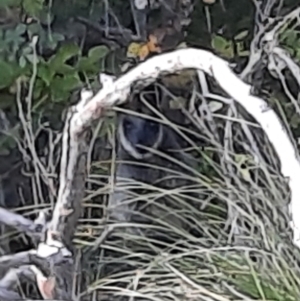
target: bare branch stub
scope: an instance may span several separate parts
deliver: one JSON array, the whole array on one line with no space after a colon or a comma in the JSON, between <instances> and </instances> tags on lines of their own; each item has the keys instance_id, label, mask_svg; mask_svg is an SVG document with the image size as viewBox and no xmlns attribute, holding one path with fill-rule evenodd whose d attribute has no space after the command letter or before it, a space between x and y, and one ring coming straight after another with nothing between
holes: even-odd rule
<instances>
[{"instance_id":1,"label":"bare branch stub","mask_svg":"<svg viewBox=\"0 0 300 301\"><path fill-rule=\"evenodd\" d=\"M2 274L1 272L5 270L7 271L8 269L13 268L18 268L23 265L28 265L32 263L32 255L33 257L36 253L36 251L32 250L30 251L26 251L17 253L12 255L8 255L2 256L0 258L0 274Z\"/></svg>"},{"instance_id":2,"label":"bare branch stub","mask_svg":"<svg viewBox=\"0 0 300 301\"><path fill-rule=\"evenodd\" d=\"M19 231L25 233L34 239L39 239L41 235L44 225L35 222L22 216L22 215L17 214L3 208L0 208L0 223L11 227L14 228Z\"/></svg>"},{"instance_id":3,"label":"bare branch stub","mask_svg":"<svg viewBox=\"0 0 300 301\"><path fill-rule=\"evenodd\" d=\"M87 156L90 140L89 126L78 129L76 122L80 112L91 98L92 94L91 92L81 94L81 100L77 105L70 108L67 115L63 135L63 141L61 162L60 183L58 198L53 212L52 219L49 223L46 212L40 212L39 216L34 222L19 215L0 208L0 222L12 227L31 236L35 242L39 243L37 249L8 256L4 256L0 258L0 274L4 276L0 282L0 300L22 300L21 296L15 291L19 276L29 275L31 281L36 281L43 298L47 300L50 299L70 301L73 299L74 260L72 252L73 248L72 242L81 210L81 202L84 197L86 172Z\"/></svg>"}]
</instances>

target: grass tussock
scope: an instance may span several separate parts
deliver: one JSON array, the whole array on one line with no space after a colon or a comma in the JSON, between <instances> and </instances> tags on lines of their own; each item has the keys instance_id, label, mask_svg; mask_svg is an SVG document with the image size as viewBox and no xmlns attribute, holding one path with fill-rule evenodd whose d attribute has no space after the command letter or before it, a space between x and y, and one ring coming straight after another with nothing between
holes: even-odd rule
<instances>
[{"instance_id":1,"label":"grass tussock","mask_svg":"<svg viewBox=\"0 0 300 301\"><path fill-rule=\"evenodd\" d=\"M248 300L300 301L299 250L291 243L291 232L287 207L289 200L289 191L285 181L280 174L280 163L267 139L255 123L242 123L238 115L228 118L224 115L213 114L209 122L204 119L193 119L193 129L171 126L187 141L192 154L196 158L195 165L184 167L180 161L164 154L158 154L165 160L178 165L179 169L172 169L167 163L163 166L145 162L149 168L165 170L165 181L186 181L187 185L175 186L171 189L160 188L159 182L152 185L134 180L122 189L137 188L144 192L132 195L131 203L138 202L142 204L134 220L126 223L110 222L112 232L107 230L106 209L107 199L112 185L109 179L118 163L114 154L108 162L94 162L90 176L88 193L84 202L85 214L80 224L76 241L80 249L80 275L77 279L78 287L88 285L88 290L81 295L86 300L137 300L169 301L188 300L219 301ZM113 138L113 130L107 135Z\"/></svg>"}]
</instances>

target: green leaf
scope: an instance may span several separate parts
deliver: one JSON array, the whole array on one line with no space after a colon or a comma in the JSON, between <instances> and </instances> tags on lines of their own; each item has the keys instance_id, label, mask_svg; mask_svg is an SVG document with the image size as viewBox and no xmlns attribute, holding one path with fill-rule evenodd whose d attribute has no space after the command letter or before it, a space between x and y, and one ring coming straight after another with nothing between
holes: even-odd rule
<instances>
[{"instance_id":1,"label":"green leaf","mask_svg":"<svg viewBox=\"0 0 300 301\"><path fill-rule=\"evenodd\" d=\"M102 45L101 46L97 46L90 49L88 55L89 60L95 63L99 61L101 59L105 57L109 52L109 50L106 46Z\"/></svg>"},{"instance_id":2,"label":"green leaf","mask_svg":"<svg viewBox=\"0 0 300 301\"><path fill-rule=\"evenodd\" d=\"M5 40L7 43L10 42L14 43L14 44L19 46L19 45L25 41L26 40L22 37L21 37L19 33L14 30L10 30L10 29L6 31L5 36Z\"/></svg>"},{"instance_id":3,"label":"green leaf","mask_svg":"<svg viewBox=\"0 0 300 301\"><path fill-rule=\"evenodd\" d=\"M64 64L71 58L79 54L80 54L80 49L76 44L72 44L68 43L69 44L64 44L63 46L59 48L58 52L53 56L50 58L49 63L51 69L56 70Z\"/></svg>"},{"instance_id":4,"label":"green leaf","mask_svg":"<svg viewBox=\"0 0 300 301\"><path fill-rule=\"evenodd\" d=\"M238 41L241 40L245 39L246 38L248 34L248 30L245 30L241 32L234 37L234 39Z\"/></svg>"},{"instance_id":5,"label":"green leaf","mask_svg":"<svg viewBox=\"0 0 300 301\"><path fill-rule=\"evenodd\" d=\"M65 38L62 34L54 33L49 37L45 37L44 42L45 43L43 43L46 48L49 48L53 50L56 50L58 43L58 42L66 40L65 39Z\"/></svg>"},{"instance_id":6,"label":"green leaf","mask_svg":"<svg viewBox=\"0 0 300 301\"><path fill-rule=\"evenodd\" d=\"M65 40L65 36L63 34L57 33L52 33L51 35L51 39L54 41L58 42L63 41Z\"/></svg>"},{"instance_id":7,"label":"green leaf","mask_svg":"<svg viewBox=\"0 0 300 301\"><path fill-rule=\"evenodd\" d=\"M211 112L215 112L219 110L223 107L223 104L221 102L215 101L210 101L208 104L209 109L210 107Z\"/></svg>"},{"instance_id":8,"label":"green leaf","mask_svg":"<svg viewBox=\"0 0 300 301\"><path fill-rule=\"evenodd\" d=\"M18 35L23 35L25 32L27 28L26 25L21 23L20 25L19 23L15 29L15 33Z\"/></svg>"},{"instance_id":9,"label":"green leaf","mask_svg":"<svg viewBox=\"0 0 300 301\"><path fill-rule=\"evenodd\" d=\"M14 73L13 66L10 64L6 62L2 61L0 61L0 89L2 89L10 86L13 81L14 77Z\"/></svg>"},{"instance_id":10,"label":"green leaf","mask_svg":"<svg viewBox=\"0 0 300 301\"><path fill-rule=\"evenodd\" d=\"M77 74L73 74L71 75L65 76L63 81L65 90L70 92L76 88L78 88L81 84L81 82L79 76Z\"/></svg>"},{"instance_id":11,"label":"green leaf","mask_svg":"<svg viewBox=\"0 0 300 301\"><path fill-rule=\"evenodd\" d=\"M295 129L298 128L299 124L300 124L300 120L298 114L294 114L290 119L289 123L291 127Z\"/></svg>"},{"instance_id":12,"label":"green leaf","mask_svg":"<svg viewBox=\"0 0 300 301\"><path fill-rule=\"evenodd\" d=\"M242 42L238 42L236 43L237 51L238 55L241 56L249 56L250 52L249 50L245 49L244 50L244 46Z\"/></svg>"},{"instance_id":13,"label":"green leaf","mask_svg":"<svg viewBox=\"0 0 300 301\"><path fill-rule=\"evenodd\" d=\"M81 86L81 82L77 74L71 74L73 75L69 75L62 77L57 77L52 80L50 87L52 97L53 101L57 102L68 99L70 92L76 88L80 87Z\"/></svg>"},{"instance_id":14,"label":"green leaf","mask_svg":"<svg viewBox=\"0 0 300 301\"><path fill-rule=\"evenodd\" d=\"M24 56L20 56L19 61L19 65L22 69L23 68L26 66L27 62Z\"/></svg>"},{"instance_id":15,"label":"green leaf","mask_svg":"<svg viewBox=\"0 0 300 301\"><path fill-rule=\"evenodd\" d=\"M32 23L27 26L27 32L30 40L35 35L39 35L39 41L41 38L40 34L44 31L43 30L40 24L36 23Z\"/></svg>"},{"instance_id":16,"label":"green leaf","mask_svg":"<svg viewBox=\"0 0 300 301\"><path fill-rule=\"evenodd\" d=\"M53 78L55 74L55 72L49 68L50 67L46 64L42 64L44 65L40 65L38 69L38 75L44 83L48 86L50 85L51 81Z\"/></svg>"},{"instance_id":17,"label":"green leaf","mask_svg":"<svg viewBox=\"0 0 300 301\"><path fill-rule=\"evenodd\" d=\"M212 40L212 47L219 52L219 53L228 58L232 58L233 56L233 51L232 42L227 40L220 36L216 35Z\"/></svg>"},{"instance_id":18,"label":"green leaf","mask_svg":"<svg viewBox=\"0 0 300 301\"><path fill-rule=\"evenodd\" d=\"M284 45L283 44L283 48L288 51L291 56L294 56L295 52L294 48L290 46Z\"/></svg>"},{"instance_id":19,"label":"green leaf","mask_svg":"<svg viewBox=\"0 0 300 301\"><path fill-rule=\"evenodd\" d=\"M228 43L228 41L226 41L223 37L216 35L212 40L212 47L217 50L221 52L222 51L227 47Z\"/></svg>"},{"instance_id":20,"label":"green leaf","mask_svg":"<svg viewBox=\"0 0 300 301\"><path fill-rule=\"evenodd\" d=\"M291 29L286 30L283 34L282 33L281 40L284 42L289 46L294 46L295 42L298 38L298 35L296 31Z\"/></svg>"},{"instance_id":21,"label":"green leaf","mask_svg":"<svg viewBox=\"0 0 300 301\"><path fill-rule=\"evenodd\" d=\"M45 95L45 85L44 80L43 82L41 78L37 78L35 82L33 94L33 98L36 99L38 99L43 98L41 97Z\"/></svg>"},{"instance_id":22,"label":"green leaf","mask_svg":"<svg viewBox=\"0 0 300 301\"><path fill-rule=\"evenodd\" d=\"M69 97L69 93L65 92L67 91L56 89L51 89L51 100L56 103L61 102L65 100Z\"/></svg>"},{"instance_id":23,"label":"green leaf","mask_svg":"<svg viewBox=\"0 0 300 301\"><path fill-rule=\"evenodd\" d=\"M55 68L55 72L58 74L64 75L73 74L76 72L75 68L71 66L66 64L62 64L62 65L56 67L58 68Z\"/></svg>"},{"instance_id":24,"label":"green leaf","mask_svg":"<svg viewBox=\"0 0 300 301\"><path fill-rule=\"evenodd\" d=\"M100 72L99 67L93 61L86 57L82 57L77 63L76 68L76 70L87 73L91 73Z\"/></svg>"},{"instance_id":25,"label":"green leaf","mask_svg":"<svg viewBox=\"0 0 300 301\"><path fill-rule=\"evenodd\" d=\"M37 16L42 9L43 8L44 0L23 0L22 4L23 6L23 8L28 15L33 16Z\"/></svg>"}]
</instances>

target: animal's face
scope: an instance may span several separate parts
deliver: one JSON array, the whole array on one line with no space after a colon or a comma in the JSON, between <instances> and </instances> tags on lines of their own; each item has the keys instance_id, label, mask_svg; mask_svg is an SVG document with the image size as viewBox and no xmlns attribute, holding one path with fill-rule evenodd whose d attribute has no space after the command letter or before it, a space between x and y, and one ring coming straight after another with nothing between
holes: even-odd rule
<instances>
[{"instance_id":1,"label":"animal's face","mask_svg":"<svg viewBox=\"0 0 300 301\"><path fill-rule=\"evenodd\" d=\"M119 129L119 135L120 141L125 150L132 156L137 159L141 159L149 156L152 153L142 147L157 149L161 143L162 139L162 124L146 119L139 117L127 115L124 115L120 124Z\"/></svg>"}]
</instances>

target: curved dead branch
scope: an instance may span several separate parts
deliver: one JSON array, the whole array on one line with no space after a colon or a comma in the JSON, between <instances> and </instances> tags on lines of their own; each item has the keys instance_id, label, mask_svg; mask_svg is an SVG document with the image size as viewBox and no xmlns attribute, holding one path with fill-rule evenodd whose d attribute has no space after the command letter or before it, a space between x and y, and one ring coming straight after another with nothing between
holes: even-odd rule
<instances>
[{"instance_id":1,"label":"curved dead branch","mask_svg":"<svg viewBox=\"0 0 300 301\"><path fill-rule=\"evenodd\" d=\"M300 167L295 149L279 119L272 109L270 109L265 101L250 94L251 87L238 78L229 67L226 61L207 51L191 48L178 50L151 58L117 79L104 74L100 74L100 80L104 86L95 96L89 91L82 92L80 102L71 108L67 114L63 136L63 146L61 162L60 183L59 191L51 222L33 222L17 215L0 210L0 218L2 222L32 235L40 241L37 250L17 254L0 258L0 267L10 270L0 282L0 300L6 300L12 290L12 286L8 280L5 285L1 281L6 279L8 275L17 282L17 276L25 272L29 275L34 275L41 293L44 299L75 300L72 286L74 266L73 246L72 242L77 223L81 210L81 202L84 195L87 155L90 139L89 130L93 121L97 120L103 116L104 111L127 100L133 84L141 80L145 86L163 74L177 72L184 69L196 69L214 78L228 95L243 106L258 122L265 131L278 154L281 162L283 176L288 177L292 195L291 207L293 216L294 241L298 246L300 235L300 217L298 217L299 208L300 188L297 181L300 177ZM10 301L16 298L12 295Z\"/></svg>"}]
</instances>

